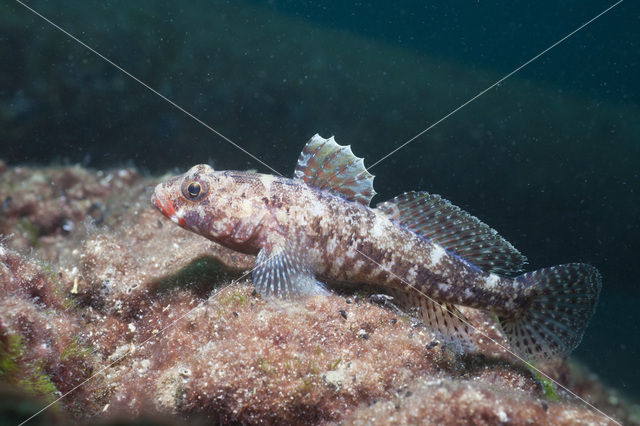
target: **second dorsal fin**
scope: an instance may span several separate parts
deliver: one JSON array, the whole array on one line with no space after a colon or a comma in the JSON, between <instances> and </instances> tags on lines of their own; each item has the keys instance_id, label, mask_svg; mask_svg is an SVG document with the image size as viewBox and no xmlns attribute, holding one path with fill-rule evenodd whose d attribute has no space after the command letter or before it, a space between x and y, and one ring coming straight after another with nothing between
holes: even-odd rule
<instances>
[{"instance_id":1,"label":"second dorsal fin","mask_svg":"<svg viewBox=\"0 0 640 426\"><path fill-rule=\"evenodd\" d=\"M373 189L373 181L374 177L364 166L363 159L355 156L351 150L350 146L342 146L336 143L334 137L325 139L316 134L308 141L300 155L294 173L294 178L302 180L310 186L322 190L326 190L350 201L355 201L368 206L375 193Z\"/></svg>"},{"instance_id":2,"label":"second dorsal fin","mask_svg":"<svg viewBox=\"0 0 640 426\"><path fill-rule=\"evenodd\" d=\"M484 270L500 274L513 275L521 272L527 260L516 248L503 238L493 229L478 219L437 195L424 192L407 192L389 201L378 204L376 208L401 225L426 238L435 241L449 251L454 253Z\"/></svg>"}]
</instances>

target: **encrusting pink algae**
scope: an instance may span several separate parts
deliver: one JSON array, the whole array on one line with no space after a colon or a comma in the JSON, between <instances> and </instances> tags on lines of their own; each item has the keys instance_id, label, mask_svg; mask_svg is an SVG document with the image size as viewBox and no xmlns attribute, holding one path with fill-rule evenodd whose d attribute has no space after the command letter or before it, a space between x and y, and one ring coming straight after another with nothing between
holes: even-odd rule
<instances>
[{"instance_id":1,"label":"encrusting pink algae","mask_svg":"<svg viewBox=\"0 0 640 426\"><path fill-rule=\"evenodd\" d=\"M31 421L52 424L128 421L143 418L157 424L181 424L195 421L263 424L324 423L371 424L615 424L532 371L478 332L475 337L480 353L459 355L440 344L432 332L388 303L379 304L364 293L334 293L306 298L301 301L276 303L257 296L249 277L254 257L238 254L165 222L148 202L151 189L158 181L128 169L100 172L74 167L26 168L0 166L0 235L0 372L1 416L16 425L69 391L73 391ZM537 366L553 378L623 424L640 424L638 409L570 359ZM492 318L470 308L464 312L481 332L502 343L504 339Z\"/></svg>"}]
</instances>

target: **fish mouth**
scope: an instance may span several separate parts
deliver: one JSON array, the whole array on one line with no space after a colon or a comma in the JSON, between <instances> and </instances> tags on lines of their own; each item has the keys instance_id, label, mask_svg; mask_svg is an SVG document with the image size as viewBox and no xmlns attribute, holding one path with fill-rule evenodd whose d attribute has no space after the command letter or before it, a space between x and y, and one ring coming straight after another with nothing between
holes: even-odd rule
<instances>
[{"instance_id":1,"label":"fish mouth","mask_svg":"<svg viewBox=\"0 0 640 426\"><path fill-rule=\"evenodd\" d=\"M151 198L151 203L167 217L171 217L175 213L175 209L174 209L172 204L167 200L162 200L155 192Z\"/></svg>"},{"instance_id":2,"label":"fish mouth","mask_svg":"<svg viewBox=\"0 0 640 426\"><path fill-rule=\"evenodd\" d=\"M155 193L151 195L151 203L158 209L162 211L162 205L157 197Z\"/></svg>"},{"instance_id":3,"label":"fish mouth","mask_svg":"<svg viewBox=\"0 0 640 426\"><path fill-rule=\"evenodd\" d=\"M167 217L174 222L182 226L186 226L185 220L177 214L174 206L172 202L166 198L162 197L156 192L151 196L151 203Z\"/></svg>"}]
</instances>

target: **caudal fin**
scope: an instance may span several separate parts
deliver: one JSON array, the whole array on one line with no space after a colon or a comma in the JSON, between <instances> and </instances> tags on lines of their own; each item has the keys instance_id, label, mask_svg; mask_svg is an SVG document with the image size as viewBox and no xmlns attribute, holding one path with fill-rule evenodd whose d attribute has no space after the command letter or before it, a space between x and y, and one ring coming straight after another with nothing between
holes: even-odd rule
<instances>
[{"instance_id":1,"label":"caudal fin","mask_svg":"<svg viewBox=\"0 0 640 426\"><path fill-rule=\"evenodd\" d=\"M528 360L540 360L567 356L580 342L585 329L594 312L601 287L601 276L597 269L587 264L573 263L538 270L518 276L515 280L521 282L532 296L526 310L515 312L511 315L499 317L500 323L513 349Z\"/></svg>"}]
</instances>

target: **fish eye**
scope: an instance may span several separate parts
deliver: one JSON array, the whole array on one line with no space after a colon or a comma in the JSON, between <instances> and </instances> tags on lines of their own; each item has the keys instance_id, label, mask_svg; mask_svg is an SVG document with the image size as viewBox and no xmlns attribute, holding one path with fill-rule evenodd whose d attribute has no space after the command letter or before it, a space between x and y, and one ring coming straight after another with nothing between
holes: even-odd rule
<instances>
[{"instance_id":1,"label":"fish eye","mask_svg":"<svg viewBox=\"0 0 640 426\"><path fill-rule=\"evenodd\" d=\"M200 193L201 189L201 185L197 182L193 182L188 185L187 190L188 194L192 197L197 197Z\"/></svg>"},{"instance_id":2,"label":"fish eye","mask_svg":"<svg viewBox=\"0 0 640 426\"><path fill-rule=\"evenodd\" d=\"M203 198L207 194L207 189L206 184L194 180L192 181L185 181L182 186L182 193L184 197L188 200L193 201L198 201Z\"/></svg>"}]
</instances>

